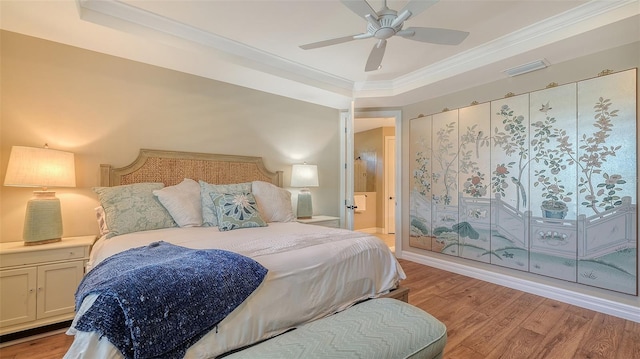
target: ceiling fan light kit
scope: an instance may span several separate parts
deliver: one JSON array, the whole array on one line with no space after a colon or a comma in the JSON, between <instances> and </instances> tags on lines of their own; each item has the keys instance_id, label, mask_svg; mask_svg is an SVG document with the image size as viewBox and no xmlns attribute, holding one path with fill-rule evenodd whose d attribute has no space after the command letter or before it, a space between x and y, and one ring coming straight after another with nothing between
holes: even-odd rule
<instances>
[{"instance_id":1,"label":"ceiling fan light kit","mask_svg":"<svg viewBox=\"0 0 640 359\"><path fill-rule=\"evenodd\" d=\"M367 21L366 32L359 34L321 41L299 46L305 50L334 45L354 40L373 38L378 40L372 49L365 66L365 72L374 71L380 69L386 46L386 40L396 35L411 40L442 45L459 45L470 33L463 31L439 28L423 27L410 27L403 30L404 22L438 2L440 0L412 0L399 12L388 8L385 1L382 9L376 12L366 0L352 1L342 0L342 3L355 13Z\"/></svg>"}]
</instances>

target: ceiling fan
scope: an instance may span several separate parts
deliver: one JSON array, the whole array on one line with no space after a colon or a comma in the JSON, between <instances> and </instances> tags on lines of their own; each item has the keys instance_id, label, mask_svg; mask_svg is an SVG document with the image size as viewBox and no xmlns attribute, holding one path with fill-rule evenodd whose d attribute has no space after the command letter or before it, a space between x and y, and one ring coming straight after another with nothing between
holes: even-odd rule
<instances>
[{"instance_id":1,"label":"ceiling fan","mask_svg":"<svg viewBox=\"0 0 640 359\"><path fill-rule=\"evenodd\" d=\"M313 49L361 39L374 38L378 40L371 51L365 67L366 72L373 71L379 69L385 52L387 39L396 35L415 41L446 45L458 45L468 36L469 32L441 28L421 27L410 27L403 29L405 21L423 11L440 0L412 0L399 12L388 8L385 0L382 9L376 12L366 0L342 0L341 2L356 14L362 17L368 22L366 32L359 34L316 42L300 46L303 50Z\"/></svg>"}]
</instances>

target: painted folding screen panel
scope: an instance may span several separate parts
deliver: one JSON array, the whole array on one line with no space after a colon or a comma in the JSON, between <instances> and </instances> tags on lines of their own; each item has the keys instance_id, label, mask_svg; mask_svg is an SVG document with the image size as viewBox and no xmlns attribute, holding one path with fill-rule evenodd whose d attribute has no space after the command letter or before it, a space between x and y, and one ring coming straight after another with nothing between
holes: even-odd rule
<instances>
[{"instance_id":1,"label":"painted folding screen panel","mask_svg":"<svg viewBox=\"0 0 640 359\"><path fill-rule=\"evenodd\" d=\"M578 245L578 282L590 285L632 294L636 294L637 274L637 197L636 118L636 69L578 83L578 148L575 158L578 168L578 230L580 238Z\"/></svg>"},{"instance_id":2,"label":"painted folding screen panel","mask_svg":"<svg viewBox=\"0 0 640 359\"><path fill-rule=\"evenodd\" d=\"M521 95L491 102L491 166L492 170L491 185L491 191L495 198L493 215L491 219L492 227L496 229L491 234L491 249L497 255L492 257L491 263L497 265L525 271L529 269L528 235L527 237L528 217L530 200L528 191L529 185L529 158L528 154L529 132L529 95Z\"/></svg>"},{"instance_id":3,"label":"painted folding screen panel","mask_svg":"<svg viewBox=\"0 0 640 359\"><path fill-rule=\"evenodd\" d=\"M410 168L412 179L410 197L410 246L431 251L435 240L433 235L431 199L432 199L432 174L431 163L432 149L431 145L432 141L432 116L427 116L414 119L410 121L410 145L411 149L410 156Z\"/></svg>"},{"instance_id":4,"label":"painted folding screen panel","mask_svg":"<svg viewBox=\"0 0 640 359\"><path fill-rule=\"evenodd\" d=\"M410 120L410 154L412 181L410 200L411 227L410 246L601 288L637 295L637 248L636 69L498 100L483 104Z\"/></svg>"},{"instance_id":5,"label":"painted folding screen panel","mask_svg":"<svg viewBox=\"0 0 640 359\"><path fill-rule=\"evenodd\" d=\"M459 233L452 228L459 223L457 206L458 196L458 150L459 146L458 129L458 111L449 111L441 113L432 116L432 135L431 139L432 147L431 161L432 181L432 196L431 200L432 214L432 230L435 236L434 248L442 253L454 256L459 256Z\"/></svg>"},{"instance_id":6,"label":"painted folding screen panel","mask_svg":"<svg viewBox=\"0 0 640 359\"><path fill-rule=\"evenodd\" d=\"M490 194L490 177L491 173L490 162L490 102L464 108L458 109L459 123L459 138L458 161L459 165L458 186L458 211L459 215L458 222L451 228L458 234L460 257L490 263L492 255L490 241L491 231Z\"/></svg>"},{"instance_id":7,"label":"painted folding screen panel","mask_svg":"<svg viewBox=\"0 0 640 359\"><path fill-rule=\"evenodd\" d=\"M576 103L576 84L574 83L530 93L529 163L531 179L529 193L531 214L529 225L530 251L530 272L575 282L577 273L577 165L569 154L577 152L576 137L577 126Z\"/></svg>"}]
</instances>

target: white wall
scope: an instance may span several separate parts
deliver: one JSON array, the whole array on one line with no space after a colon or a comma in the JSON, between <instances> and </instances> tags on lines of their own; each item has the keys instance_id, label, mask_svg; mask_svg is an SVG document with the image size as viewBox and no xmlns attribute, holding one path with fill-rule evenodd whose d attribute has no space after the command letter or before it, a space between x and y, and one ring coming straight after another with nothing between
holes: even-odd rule
<instances>
[{"instance_id":1,"label":"white wall","mask_svg":"<svg viewBox=\"0 0 640 359\"><path fill-rule=\"evenodd\" d=\"M1 31L0 36L1 85L0 140L0 177L3 182L11 146L18 145L38 147L48 142L50 148L72 151L76 154L77 188L55 190L62 203L64 236L96 234L97 230L93 209L98 203L91 187L99 185L99 165L105 162L121 168L135 159L140 148L262 156L269 171L281 170L285 172L284 187L289 186L291 164L306 162L318 165L320 187L311 189L316 214L339 215L339 114L337 110L220 82L9 32ZM0 241L20 241L26 203L34 189L0 186Z\"/></svg>"}]
</instances>

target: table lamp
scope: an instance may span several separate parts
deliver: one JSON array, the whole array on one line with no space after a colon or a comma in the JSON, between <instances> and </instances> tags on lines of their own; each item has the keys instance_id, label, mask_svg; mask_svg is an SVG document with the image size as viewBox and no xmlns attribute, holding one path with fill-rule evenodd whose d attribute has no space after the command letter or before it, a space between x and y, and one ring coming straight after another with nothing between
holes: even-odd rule
<instances>
[{"instance_id":1,"label":"table lamp","mask_svg":"<svg viewBox=\"0 0 640 359\"><path fill-rule=\"evenodd\" d=\"M297 219L308 219L312 218L313 211L312 208L312 199L309 187L319 187L317 167L316 165L309 165L305 163L305 164L292 165L291 186L294 187L302 187L298 195L297 206Z\"/></svg>"},{"instance_id":2,"label":"table lamp","mask_svg":"<svg viewBox=\"0 0 640 359\"><path fill-rule=\"evenodd\" d=\"M27 202L23 234L24 245L34 245L60 241L62 236L62 219L60 202L53 191L48 191L47 187L76 187L74 153L49 149L45 144L45 148L38 148L18 146L12 147L4 183L5 186L26 187L41 187L42 191L33 191L34 197Z\"/></svg>"}]
</instances>

